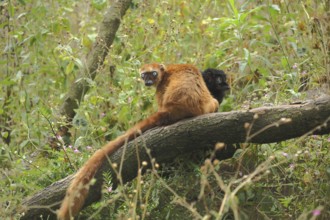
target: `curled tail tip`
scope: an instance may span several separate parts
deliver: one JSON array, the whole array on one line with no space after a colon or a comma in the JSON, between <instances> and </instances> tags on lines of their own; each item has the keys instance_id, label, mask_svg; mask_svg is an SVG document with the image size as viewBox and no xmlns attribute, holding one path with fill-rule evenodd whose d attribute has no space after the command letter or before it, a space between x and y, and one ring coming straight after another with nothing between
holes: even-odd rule
<instances>
[{"instance_id":1,"label":"curled tail tip","mask_svg":"<svg viewBox=\"0 0 330 220\"><path fill-rule=\"evenodd\" d=\"M80 209L80 205L79 201L77 205L77 203L72 203L74 204L69 203L70 198L66 197L64 201L63 201L61 206L59 210L58 209L56 213L57 215L57 219L60 220L73 220L74 218L78 213Z\"/></svg>"},{"instance_id":2,"label":"curled tail tip","mask_svg":"<svg viewBox=\"0 0 330 220\"><path fill-rule=\"evenodd\" d=\"M69 209L70 209L70 204L69 202L70 198L67 194L62 202L61 206L59 210L58 209L56 213L57 215L57 219L60 220L70 220L72 216L72 220L73 218L72 214L70 216L70 213L72 213Z\"/></svg>"},{"instance_id":3,"label":"curled tail tip","mask_svg":"<svg viewBox=\"0 0 330 220\"><path fill-rule=\"evenodd\" d=\"M89 184L84 184L81 180L80 182L75 178L71 183L62 202L61 206L59 210L57 210L57 219L62 220L67 220L74 219L74 217L78 214L82 207L86 199L89 189Z\"/></svg>"},{"instance_id":4,"label":"curled tail tip","mask_svg":"<svg viewBox=\"0 0 330 220\"><path fill-rule=\"evenodd\" d=\"M62 207L58 210L57 211L57 219L60 220L70 220L70 216L69 215L68 210L66 210L62 209Z\"/></svg>"}]
</instances>

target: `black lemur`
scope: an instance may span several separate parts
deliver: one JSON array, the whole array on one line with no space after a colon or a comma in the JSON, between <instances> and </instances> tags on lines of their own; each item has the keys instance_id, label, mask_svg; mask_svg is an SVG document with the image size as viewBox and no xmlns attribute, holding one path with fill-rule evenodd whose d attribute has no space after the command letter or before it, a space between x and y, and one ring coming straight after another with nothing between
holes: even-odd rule
<instances>
[{"instance_id":1,"label":"black lemur","mask_svg":"<svg viewBox=\"0 0 330 220\"><path fill-rule=\"evenodd\" d=\"M225 95L226 91L230 89L230 88L226 81L226 74L221 70L210 68L207 69L202 72L202 74L203 78L206 84L208 89L214 98L218 100L219 104L222 102Z\"/></svg>"}]
</instances>

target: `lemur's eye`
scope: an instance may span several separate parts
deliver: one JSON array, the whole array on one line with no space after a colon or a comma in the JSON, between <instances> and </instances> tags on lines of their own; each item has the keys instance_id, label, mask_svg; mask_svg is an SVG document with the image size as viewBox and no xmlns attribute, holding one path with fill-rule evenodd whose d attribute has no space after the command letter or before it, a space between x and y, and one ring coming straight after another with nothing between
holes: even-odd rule
<instances>
[{"instance_id":1,"label":"lemur's eye","mask_svg":"<svg viewBox=\"0 0 330 220\"><path fill-rule=\"evenodd\" d=\"M157 76L159 74L155 71L151 74L153 74L153 76Z\"/></svg>"},{"instance_id":2,"label":"lemur's eye","mask_svg":"<svg viewBox=\"0 0 330 220\"><path fill-rule=\"evenodd\" d=\"M145 76L145 74L143 73L141 73L141 78L144 78Z\"/></svg>"}]
</instances>

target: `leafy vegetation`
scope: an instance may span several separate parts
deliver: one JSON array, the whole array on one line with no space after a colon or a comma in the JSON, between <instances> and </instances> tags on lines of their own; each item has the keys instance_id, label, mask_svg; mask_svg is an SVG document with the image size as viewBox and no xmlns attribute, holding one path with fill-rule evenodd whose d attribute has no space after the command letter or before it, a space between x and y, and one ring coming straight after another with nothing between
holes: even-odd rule
<instances>
[{"instance_id":1,"label":"leafy vegetation","mask_svg":"<svg viewBox=\"0 0 330 220\"><path fill-rule=\"evenodd\" d=\"M0 114L1 147L0 152L1 178L0 217L8 220L25 197L74 172L100 146L154 111L153 91L143 86L139 79L138 69L141 64L149 62L180 63L193 63L202 69L210 67L223 69L229 76L231 90L219 110L225 111L290 102L317 97L320 93L329 91L330 58L330 8L328 0L310 1L210 1L158 0L134 1L123 20L104 66L99 72L95 81L90 81L91 88L81 104L73 121L71 144L60 151L52 150L48 144L48 138L53 136L57 126L65 121L57 114L69 86L76 78L97 35L98 25L111 2L99 0L85 1L20 0L16 1L1 1L0 33L1 37ZM83 215L96 219L136 218L147 219L252 219L329 219L330 177L329 136L311 136L279 143L243 146L233 158L220 163L216 161L211 162L203 152L192 161L190 156L181 157L157 172L156 168L132 182L113 191L111 187L111 177L107 175L103 200L84 211Z\"/></svg>"}]
</instances>

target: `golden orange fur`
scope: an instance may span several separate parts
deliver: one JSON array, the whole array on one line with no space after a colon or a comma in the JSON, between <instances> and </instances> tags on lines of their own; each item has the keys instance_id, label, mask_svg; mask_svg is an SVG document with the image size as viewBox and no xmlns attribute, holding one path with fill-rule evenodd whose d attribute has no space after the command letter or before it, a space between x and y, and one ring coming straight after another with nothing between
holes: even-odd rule
<instances>
[{"instance_id":1,"label":"golden orange fur","mask_svg":"<svg viewBox=\"0 0 330 220\"><path fill-rule=\"evenodd\" d=\"M200 115L217 111L218 107L218 101L212 97L206 86L201 74L195 66L186 64L174 64L166 66L159 64L147 64L141 67L140 72L143 79L148 86L152 85L156 87L156 97L158 105L158 111L146 119L138 123L124 134L109 142L95 153L76 174L68 189L60 209L57 213L58 219L67 220L77 215L83 205L88 194L90 182L101 165L108 157L126 143L125 142L133 139L142 132L157 126L170 124L182 119Z\"/></svg>"}]
</instances>

